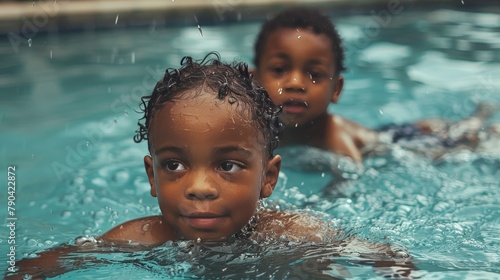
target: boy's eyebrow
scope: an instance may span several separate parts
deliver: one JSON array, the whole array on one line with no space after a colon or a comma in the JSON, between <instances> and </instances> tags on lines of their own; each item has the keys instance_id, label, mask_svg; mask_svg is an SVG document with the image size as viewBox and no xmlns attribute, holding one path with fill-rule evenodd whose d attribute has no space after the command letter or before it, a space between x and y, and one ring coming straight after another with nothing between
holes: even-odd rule
<instances>
[{"instance_id":1,"label":"boy's eyebrow","mask_svg":"<svg viewBox=\"0 0 500 280\"><path fill-rule=\"evenodd\" d=\"M183 149L179 147L169 146L165 146L155 151L154 154L158 155L165 152L170 152L178 154L184 154L184 149Z\"/></svg>"},{"instance_id":2,"label":"boy's eyebrow","mask_svg":"<svg viewBox=\"0 0 500 280\"><path fill-rule=\"evenodd\" d=\"M251 150L249 149L244 148L240 146L225 146L223 147L216 147L214 150L214 154L224 154L234 152L245 154L249 156L253 154Z\"/></svg>"},{"instance_id":3,"label":"boy's eyebrow","mask_svg":"<svg viewBox=\"0 0 500 280\"><path fill-rule=\"evenodd\" d=\"M313 58L307 61L308 66L309 65L323 65L328 64L328 61L316 58ZM271 56L271 58L289 59L290 57L291 56L285 53L276 53Z\"/></svg>"}]
</instances>

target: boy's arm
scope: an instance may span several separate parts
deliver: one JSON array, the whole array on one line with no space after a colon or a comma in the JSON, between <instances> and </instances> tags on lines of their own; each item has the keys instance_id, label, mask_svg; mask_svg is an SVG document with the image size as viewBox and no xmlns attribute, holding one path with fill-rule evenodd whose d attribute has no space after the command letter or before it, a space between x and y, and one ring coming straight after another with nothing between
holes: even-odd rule
<instances>
[{"instance_id":1,"label":"boy's arm","mask_svg":"<svg viewBox=\"0 0 500 280\"><path fill-rule=\"evenodd\" d=\"M400 277L403 279L412 277L411 273L417 269L412 262L412 258L406 250L395 248L386 243L380 243L367 241L354 236L346 237L344 232L332 229L331 225L322 220L307 214L302 214L282 212L264 211L263 220L264 226L257 230L264 230L264 234L276 240L284 239L288 241L299 242L311 242L322 243L326 246L335 245L335 252L341 255L351 256L359 258L359 263L373 266L377 274L385 276L390 275Z\"/></svg>"},{"instance_id":2,"label":"boy's arm","mask_svg":"<svg viewBox=\"0 0 500 280\"><path fill-rule=\"evenodd\" d=\"M146 250L166 242L164 232L161 216L152 216L129 221L115 227L107 232L101 237L96 238L90 237L77 238L74 245L66 244L38 253L36 257L23 259L16 263L17 271L15 272L7 271L5 279L23 279L23 275L31 275L33 279L44 279L47 277L53 277L76 269L83 268L88 265L104 264L108 261L98 258L95 253L133 252Z\"/></svg>"},{"instance_id":3,"label":"boy's arm","mask_svg":"<svg viewBox=\"0 0 500 280\"><path fill-rule=\"evenodd\" d=\"M38 253L36 257L32 258L26 258L16 262L17 272L7 271L4 279L44 279L48 277L52 277L80 268L83 264L96 263L96 258L87 253L104 252L102 248L99 251L99 242L103 241L99 238L95 239L95 244L71 245L66 244ZM32 276L27 278L24 276Z\"/></svg>"}]
</instances>

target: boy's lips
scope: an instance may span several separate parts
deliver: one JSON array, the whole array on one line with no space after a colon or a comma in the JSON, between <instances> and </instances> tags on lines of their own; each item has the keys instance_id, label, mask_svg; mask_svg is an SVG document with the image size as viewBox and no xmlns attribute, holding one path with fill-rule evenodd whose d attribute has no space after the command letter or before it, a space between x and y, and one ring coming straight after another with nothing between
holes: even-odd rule
<instances>
[{"instance_id":1,"label":"boy's lips","mask_svg":"<svg viewBox=\"0 0 500 280\"><path fill-rule=\"evenodd\" d=\"M221 225L227 216L220 214L213 213L207 212L195 212L197 213L193 213L186 215L183 216L186 222L195 228L200 229L206 229L204 230L214 229Z\"/></svg>"},{"instance_id":2,"label":"boy's lips","mask_svg":"<svg viewBox=\"0 0 500 280\"><path fill-rule=\"evenodd\" d=\"M305 101L297 100L290 100L282 103L283 109L284 112L288 114L300 114L304 112L308 107L307 103Z\"/></svg>"}]
</instances>

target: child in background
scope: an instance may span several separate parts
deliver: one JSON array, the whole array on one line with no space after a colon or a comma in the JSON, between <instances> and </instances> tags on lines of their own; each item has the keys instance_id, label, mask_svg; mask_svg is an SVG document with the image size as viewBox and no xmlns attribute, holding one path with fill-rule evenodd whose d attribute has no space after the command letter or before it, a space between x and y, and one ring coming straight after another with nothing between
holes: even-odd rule
<instances>
[{"instance_id":1,"label":"child in background","mask_svg":"<svg viewBox=\"0 0 500 280\"><path fill-rule=\"evenodd\" d=\"M281 157L272 153L277 145L280 123L278 118L279 108L272 103L264 89L253 81L245 64L226 65L217 59L207 60L208 56L200 64L187 57L182 60L180 69L168 69L163 79L158 82L151 96L143 97L144 116L139 123L139 129L134 139L137 143L147 139L150 154L144 157L144 164L151 188L151 195L157 198L162 215L140 218L126 222L110 230L98 238L79 239L76 246L66 245L39 253L36 258L19 261L20 271L10 276L19 278L26 274L36 277L54 276L79 267L79 262L64 265L64 260L75 253L104 252L103 247L133 250L144 250L161 245L168 241L186 240L207 241L223 241L229 238L249 238L257 241L276 240L299 242L320 242L329 243L340 241L341 252L363 254L374 252L383 254L390 260L395 256L407 258L407 254L403 252L396 253L386 244L369 243L352 236L338 241L339 232L331 228L325 221L306 215L290 212L266 210L258 206L261 200L270 196L277 182L280 169Z\"/></svg>"},{"instance_id":2,"label":"child in background","mask_svg":"<svg viewBox=\"0 0 500 280\"><path fill-rule=\"evenodd\" d=\"M437 140L440 150L433 150L432 158L457 145L463 145L474 148L476 144L471 136L480 130L484 121L492 115L494 107L479 106L473 116L452 126L441 120L425 120L412 124L397 126L388 126L378 131L371 130L337 115L329 114L327 110L330 103L337 103L342 91L344 80L340 72L345 71L344 60L344 50L340 36L329 18L316 11L303 8L284 10L263 25L256 40L254 62L256 79L265 87L274 103L283 107L281 118L285 125L280 144L281 146L298 145L307 145L349 157L358 162L362 161L364 156L381 148L381 144L385 145L402 140L417 140L422 136L431 136ZM420 152L426 152L427 147L423 147Z\"/></svg>"}]
</instances>

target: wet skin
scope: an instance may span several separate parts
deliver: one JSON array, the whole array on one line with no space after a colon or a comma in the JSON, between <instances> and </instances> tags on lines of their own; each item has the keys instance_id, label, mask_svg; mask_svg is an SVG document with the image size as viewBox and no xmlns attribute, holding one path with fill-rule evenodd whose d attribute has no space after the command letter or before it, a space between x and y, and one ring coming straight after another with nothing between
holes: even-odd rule
<instances>
[{"instance_id":1,"label":"wet skin","mask_svg":"<svg viewBox=\"0 0 500 280\"><path fill-rule=\"evenodd\" d=\"M283 106L282 118L287 126L300 126L315 121L328 118L327 108L331 102L336 103L340 95L343 84L343 78L337 74L334 63L334 55L330 39L323 35L317 35L310 31L301 29L280 28L269 34L260 59L257 74L258 79L266 89L274 103Z\"/></svg>"},{"instance_id":2,"label":"wet skin","mask_svg":"<svg viewBox=\"0 0 500 280\"><path fill-rule=\"evenodd\" d=\"M337 73L334 61L335 56L330 39L323 35L314 33L306 29L279 28L270 33L263 49L256 74L257 78L266 89L274 103L283 106L283 112L281 117L286 126L282 134L280 146L295 145L309 145L351 157L358 162L362 162L362 150L365 145L378 141L376 133L342 117L328 114L328 107L330 103L337 103L343 87L344 78Z\"/></svg>"},{"instance_id":3,"label":"wet skin","mask_svg":"<svg viewBox=\"0 0 500 280\"><path fill-rule=\"evenodd\" d=\"M258 200L271 195L279 173L279 165L281 160L279 156L268 159L263 136L247 112L241 110L241 106L214 99L214 94L202 94L197 96L166 103L154 118L150 132L151 156L146 156L144 160L146 170L151 186L151 195L157 198L163 217L164 233L174 240L185 239L219 240L231 236L245 226L255 212Z\"/></svg>"}]
</instances>

